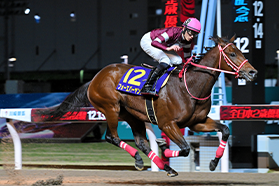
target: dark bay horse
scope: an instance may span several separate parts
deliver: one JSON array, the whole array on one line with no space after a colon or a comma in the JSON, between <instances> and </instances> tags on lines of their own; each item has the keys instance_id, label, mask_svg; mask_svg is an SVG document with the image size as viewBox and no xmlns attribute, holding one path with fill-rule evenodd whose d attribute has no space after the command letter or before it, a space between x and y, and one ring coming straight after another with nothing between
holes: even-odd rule
<instances>
[{"instance_id":1,"label":"dark bay horse","mask_svg":"<svg viewBox=\"0 0 279 186\"><path fill-rule=\"evenodd\" d=\"M209 132L218 131L222 133L222 140L217 150L215 159L210 162L210 170L214 171L223 153L230 133L228 127L212 119L207 116L211 107L210 93L221 71L234 74L239 78L243 78L249 81L253 81L256 77L257 72L245 58L239 49L233 44L234 36L229 40L225 38L215 37L211 38L217 45L207 52L198 64L192 65L184 70L184 79L178 77L179 71L177 70L172 73L166 86L161 89L158 98L154 99L153 104L158 123L158 127L176 144L180 147L180 151L173 152L167 148L164 152L168 157L184 156L188 156L190 151L190 147L181 133L180 128L187 127L193 131L198 132ZM85 84L71 94L58 106L41 113L50 117L45 117L46 120L55 120L61 118L66 112L75 111L78 107L89 106L90 102L94 107L105 115L108 125L106 135L106 141L127 151L135 160L135 166L138 170L142 170L144 165L138 151L121 140L118 135L117 130L119 117L128 122L131 127L134 137L136 146L145 154L161 169L165 170L168 176L176 176L178 173L162 161L150 148L146 136L146 131L145 122L150 122L148 118L145 106L145 97L133 95L121 92L115 89L124 73L130 69L134 65L120 64L111 64L104 68L89 82Z\"/></svg>"}]
</instances>

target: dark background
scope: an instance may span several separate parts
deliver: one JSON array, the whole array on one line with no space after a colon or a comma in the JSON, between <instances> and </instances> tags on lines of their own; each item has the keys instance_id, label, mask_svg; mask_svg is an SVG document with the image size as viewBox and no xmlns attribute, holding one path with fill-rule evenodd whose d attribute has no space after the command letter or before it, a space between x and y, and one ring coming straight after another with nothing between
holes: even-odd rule
<instances>
[{"instance_id":1,"label":"dark background","mask_svg":"<svg viewBox=\"0 0 279 186\"><path fill-rule=\"evenodd\" d=\"M163 10L166 0L45 0L13 1L16 2L27 2L26 6L31 7L30 15L21 15L12 13L8 16L4 15L5 10L2 5L13 0L0 0L0 94L5 94L5 85L8 73L11 80L18 80L21 85L17 93L71 92L87 81L90 81L99 70L112 63L119 63L123 61L120 57L128 54L130 64L139 65L144 62L153 65L157 64L142 51L139 44L141 37L147 32L156 28L163 27L163 14L156 14L156 10ZM264 52L258 54L260 58L253 56L249 61L254 66L260 66L260 79L255 80L263 87L263 78L277 78L277 69L276 52L279 48L279 15L278 11L279 1L264 0L264 13L265 17L264 26ZM265 123L254 122L246 123L239 122L233 124L232 130L233 134L232 161L234 167L257 167L255 151L251 150L256 146L254 136L264 129ZM222 36L232 37L236 33L233 21L233 0L221 0L221 18ZM236 86L232 88L239 88L240 92L233 94L233 103L264 103L264 90L258 91L249 85L245 91ZM15 55L17 60L8 72L6 66L8 57ZM196 0L195 17L200 18L202 0ZM40 23L36 23L34 17L37 13L41 18ZM76 13L76 19L70 18L70 12ZM84 77L80 77L80 70L84 70ZM227 76L231 81L235 77ZM20 10L20 6L14 9ZM217 34L215 29L214 36Z\"/></svg>"},{"instance_id":2,"label":"dark background","mask_svg":"<svg viewBox=\"0 0 279 186\"><path fill-rule=\"evenodd\" d=\"M28 0L28 5L31 9L30 15L10 15L7 20L8 24L8 43L5 42L6 37L5 30L5 16L0 16L0 79L1 93L5 93L4 88L6 77L6 71L5 48L8 47L8 55L14 55L18 58L13 67L10 68L10 80L23 80L25 85L23 92L66 92L73 91L83 83L80 80L80 70L84 70L84 75L83 82L88 81L102 68L107 65L116 62L121 62L120 57L125 54L129 56L129 63L138 65L143 62L147 63L154 64L152 60L143 52L139 45L140 40L143 34L155 28L163 27L162 20L162 15L156 15L156 10L163 8L165 2L160 0L123 0L119 1L109 0L38 0ZM265 51L265 55L266 78L277 78L276 50L279 49L278 43L279 39L279 18L277 8L279 5L279 1L265 1ZM221 0L222 24L222 36L232 37L232 22L232 0ZM195 16L199 19L202 0L196 0L196 11ZM35 13L41 17L40 23L36 23L34 17ZM71 12L76 12L76 17L75 21L71 20L70 15Z\"/></svg>"}]
</instances>

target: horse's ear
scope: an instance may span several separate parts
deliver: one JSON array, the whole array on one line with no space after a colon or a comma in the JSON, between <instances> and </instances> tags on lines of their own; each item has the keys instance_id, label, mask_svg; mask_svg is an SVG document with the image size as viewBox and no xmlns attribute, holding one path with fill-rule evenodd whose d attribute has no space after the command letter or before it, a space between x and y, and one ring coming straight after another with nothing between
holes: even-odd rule
<instances>
[{"instance_id":1,"label":"horse's ear","mask_svg":"<svg viewBox=\"0 0 279 186\"><path fill-rule=\"evenodd\" d=\"M232 38L229 40L231 44L232 43L233 43L235 39L236 35L235 33Z\"/></svg>"},{"instance_id":2,"label":"horse's ear","mask_svg":"<svg viewBox=\"0 0 279 186\"><path fill-rule=\"evenodd\" d=\"M217 44L220 42L220 39L217 35L216 37L211 37L209 38Z\"/></svg>"}]
</instances>

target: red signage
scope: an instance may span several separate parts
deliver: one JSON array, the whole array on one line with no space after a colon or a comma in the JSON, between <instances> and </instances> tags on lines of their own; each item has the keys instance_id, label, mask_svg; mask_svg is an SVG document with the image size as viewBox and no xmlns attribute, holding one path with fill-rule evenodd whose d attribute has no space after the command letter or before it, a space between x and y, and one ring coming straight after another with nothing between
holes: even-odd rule
<instances>
[{"instance_id":1,"label":"red signage","mask_svg":"<svg viewBox=\"0 0 279 186\"><path fill-rule=\"evenodd\" d=\"M169 27L173 27L177 26L178 10L178 4L177 0L168 0L165 4L165 10L164 15L166 15L166 18L164 24L166 28Z\"/></svg>"},{"instance_id":2,"label":"red signage","mask_svg":"<svg viewBox=\"0 0 279 186\"><path fill-rule=\"evenodd\" d=\"M63 117L58 120L62 121L105 121L106 119L103 113L102 113L94 108L90 107L86 108L86 107L84 108L80 108L82 109L78 112L67 112ZM36 111L39 109L32 109L31 114L32 122L41 122L42 120L45 116L40 116L36 114Z\"/></svg>"},{"instance_id":3,"label":"red signage","mask_svg":"<svg viewBox=\"0 0 279 186\"><path fill-rule=\"evenodd\" d=\"M278 105L274 106L270 105L256 105L254 106L221 106L220 109L220 120L279 120L279 107Z\"/></svg>"}]
</instances>

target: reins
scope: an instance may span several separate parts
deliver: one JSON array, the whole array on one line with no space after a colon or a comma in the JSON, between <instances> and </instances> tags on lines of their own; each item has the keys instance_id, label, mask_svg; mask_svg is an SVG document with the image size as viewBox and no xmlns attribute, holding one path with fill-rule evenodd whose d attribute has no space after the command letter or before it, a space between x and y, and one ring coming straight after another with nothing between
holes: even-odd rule
<instances>
[{"instance_id":1,"label":"reins","mask_svg":"<svg viewBox=\"0 0 279 186\"><path fill-rule=\"evenodd\" d=\"M190 64L197 67L210 70L227 73L230 74L236 75L236 78L240 77L239 76L239 71L248 60L247 59L245 60L238 66L231 61L229 57L225 54L224 50L233 43L228 43L223 49L218 43L218 48L220 53L219 62L219 67L218 69L216 68L206 66L194 63L193 61L194 55L189 58L184 64L182 69L179 74L179 78L182 78L182 74L184 74L184 81L187 92L189 93L192 98L199 100L204 100L208 99L211 95L211 94L208 96L204 98L199 98L192 95L189 90L187 85L186 78L187 65ZM224 70L221 69L221 56L223 56L225 61L227 64L227 65L231 67L235 72Z\"/></svg>"}]
</instances>

